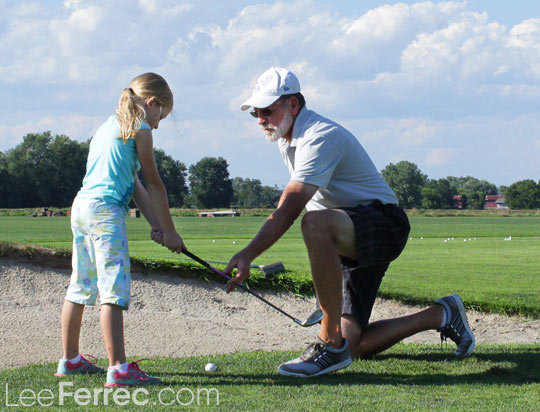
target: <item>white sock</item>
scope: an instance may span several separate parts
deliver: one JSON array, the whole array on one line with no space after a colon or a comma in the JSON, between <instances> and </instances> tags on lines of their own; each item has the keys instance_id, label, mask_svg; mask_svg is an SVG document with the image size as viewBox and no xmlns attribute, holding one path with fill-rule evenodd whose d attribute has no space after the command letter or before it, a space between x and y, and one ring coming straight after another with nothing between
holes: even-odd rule
<instances>
[{"instance_id":1,"label":"white sock","mask_svg":"<svg viewBox=\"0 0 540 412\"><path fill-rule=\"evenodd\" d=\"M71 363L76 363L80 362L81 358L81 356L79 353L77 356L71 359L69 359L67 360Z\"/></svg>"},{"instance_id":2,"label":"white sock","mask_svg":"<svg viewBox=\"0 0 540 412\"><path fill-rule=\"evenodd\" d=\"M446 311L443 306L443 319L441 324L441 328L445 327L447 322L447 315Z\"/></svg>"},{"instance_id":3,"label":"white sock","mask_svg":"<svg viewBox=\"0 0 540 412\"><path fill-rule=\"evenodd\" d=\"M109 370L114 369L121 373L123 373L127 372L128 368L128 362L125 362L119 365L109 366L108 368Z\"/></svg>"}]
</instances>

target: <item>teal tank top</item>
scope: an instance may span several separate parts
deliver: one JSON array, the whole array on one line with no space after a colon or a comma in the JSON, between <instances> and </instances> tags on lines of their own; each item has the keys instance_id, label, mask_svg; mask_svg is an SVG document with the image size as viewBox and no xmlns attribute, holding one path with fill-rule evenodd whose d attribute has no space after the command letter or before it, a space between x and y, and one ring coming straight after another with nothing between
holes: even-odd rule
<instances>
[{"instance_id":1,"label":"teal tank top","mask_svg":"<svg viewBox=\"0 0 540 412\"><path fill-rule=\"evenodd\" d=\"M125 144L120 135L119 126L115 115L113 115L98 129L90 143L89 151L86 168L86 172L82 186L76 197L91 199L99 199L109 203L118 204L126 210L133 194L135 173L140 169L137 153L135 139L131 138ZM147 124L143 122L140 129L151 129Z\"/></svg>"}]
</instances>

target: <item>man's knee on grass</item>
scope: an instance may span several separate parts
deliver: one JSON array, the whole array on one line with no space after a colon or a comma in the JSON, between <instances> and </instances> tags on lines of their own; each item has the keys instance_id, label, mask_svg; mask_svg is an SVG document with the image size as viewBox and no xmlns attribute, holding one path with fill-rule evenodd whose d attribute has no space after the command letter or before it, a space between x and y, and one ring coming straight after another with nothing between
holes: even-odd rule
<instances>
[{"instance_id":1,"label":"man's knee on grass","mask_svg":"<svg viewBox=\"0 0 540 412\"><path fill-rule=\"evenodd\" d=\"M341 320L341 324L342 336L348 340L350 350L352 358L359 358L363 357L361 351L361 344L362 330L352 315L343 314Z\"/></svg>"}]
</instances>

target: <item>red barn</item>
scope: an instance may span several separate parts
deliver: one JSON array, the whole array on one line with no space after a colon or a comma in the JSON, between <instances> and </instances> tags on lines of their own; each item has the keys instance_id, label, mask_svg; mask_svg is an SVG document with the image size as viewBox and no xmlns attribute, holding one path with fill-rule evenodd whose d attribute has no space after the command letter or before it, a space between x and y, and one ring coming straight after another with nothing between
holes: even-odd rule
<instances>
[{"instance_id":1,"label":"red barn","mask_svg":"<svg viewBox=\"0 0 540 412\"><path fill-rule=\"evenodd\" d=\"M486 195L485 200L485 209L508 209L508 207L505 201L504 195Z\"/></svg>"}]
</instances>

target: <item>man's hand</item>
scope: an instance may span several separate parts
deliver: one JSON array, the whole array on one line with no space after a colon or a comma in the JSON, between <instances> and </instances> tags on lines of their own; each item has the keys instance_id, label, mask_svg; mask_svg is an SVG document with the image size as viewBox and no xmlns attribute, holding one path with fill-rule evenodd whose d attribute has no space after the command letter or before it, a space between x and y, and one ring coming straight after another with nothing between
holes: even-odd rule
<instances>
[{"instance_id":1,"label":"man's hand","mask_svg":"<svg viewBox=\"0 0 540 412\"><path fill-rule=\"evenodd\" d=\"M236 288L237 284L241 284L244 280L248 278L250 274L250 267L252 260L246 254L243 250L233 256L224 272L225 273L232 276L232 272L235 267L238 270L235 276L227 283L226 288L226 292L229 293Z\"/></svg>"},{"instance_id":2,"label":"man's hand","mask_svg":"<svg viewBox=\"0 0 540 412\"><path fill-rule=\"evenodd\" d=\"M230 276L234 268L238 270L233 279L227 283L226 289L227 293L233 291L238 284L249 277L251 262L276 242L289 228L300 214L307 203L319 188L313 185L296 181L290 181L282 194L277 208L262 226L258 233L246 247L232 257L225 271Z\"/></svg>"}]
</instances>

